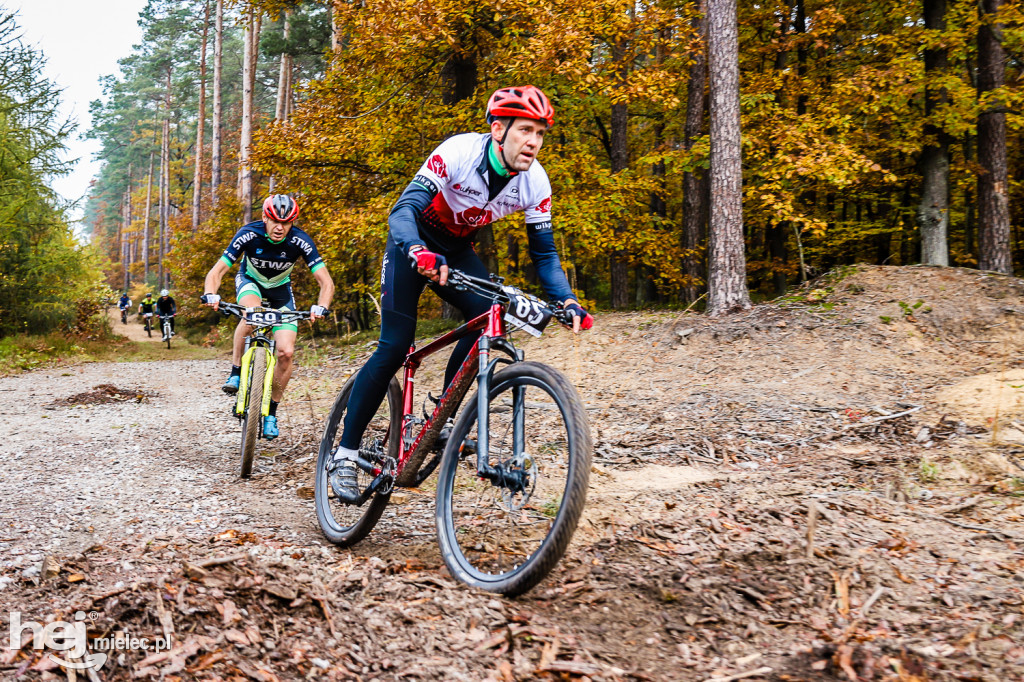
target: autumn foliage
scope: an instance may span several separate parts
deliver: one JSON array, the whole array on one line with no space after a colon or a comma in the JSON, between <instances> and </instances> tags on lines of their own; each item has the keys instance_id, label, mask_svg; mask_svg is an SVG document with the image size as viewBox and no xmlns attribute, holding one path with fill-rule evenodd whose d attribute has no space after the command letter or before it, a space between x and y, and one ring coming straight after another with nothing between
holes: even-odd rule
<instances>
[{"instance_id":1,"label":"autumn foliage","mask_svg":"<svg viewBox=\"0 0 1024 682\"><path fill-rule=\"evenodd\" d=\"M706 228L697 237L697 249L685 249L683 174L705 174L709 153L706 129L683 145L691 65L706 45L699 28L700 2L668 2L480 0L369 0L359 3L256 3L266 44L283 51L299 49L277 40L283 8L308 17L309 34L330 47L295 80L294 110L276 121L271 101L278 54L260 50L254 162L257 206L273 177L276 191L296 192L302 206L301 224L316 240L339 286L335 305L365 325L372 324L380 258L390 209L430 150L451 134L484 129L483 108L489 93L502 85L531 83L543 88L554 104L557 118L539 158L552 180L556 242L571 283L585 301L606 305L611 301L610 255L619 253L628 261L627 300L637 304L673 304L693 298L704 282L686 274L685 259L705 257ZM972 266L978 262L977 123L980 110L997 99L1006 105L1010 178L1021 177L1019 49L1024 40L1020 7L1009 3L996 14L1009 55L1004 89L979 97L975 85L979 13L972 4L949 4L942 31L924 28L920 3L790 0L774 3L739 3L743 149L743 212L749 285L764 296L839 264L860 261L907 265L920 259L920 236L915 215L922 190L919 158L938 130L949 139L949 241L950 264ZM240 220L237 200L223 202L213 214L207 197L198 233L177 219L168 263L174 279L192 290ZM503 220L481 235L477 249L493 269L518 285L535 285L521 217ZM188 206L193 156L184 132L173 147L171 205ZM221 195L230 198L237 161L236 125L225 123L227 169ZM942 48L947 58L944 69L925 72L922 50ZM187 98L182 93L174 126L194 131ZM1015 222L1010 244L1014 264L1021 266L1024 245ZM1020 216L1021 185L1010 181L1011 216ZM616 105L628 113L624 139L611 123ZM943 97L926 115L925 96L929 88ZM625 168L613 171L615 153L625 154ZM97 231L109 230L109 217L97 217ZM181 64L196 61L194 48Z\"/></svg>"}]
</instances>

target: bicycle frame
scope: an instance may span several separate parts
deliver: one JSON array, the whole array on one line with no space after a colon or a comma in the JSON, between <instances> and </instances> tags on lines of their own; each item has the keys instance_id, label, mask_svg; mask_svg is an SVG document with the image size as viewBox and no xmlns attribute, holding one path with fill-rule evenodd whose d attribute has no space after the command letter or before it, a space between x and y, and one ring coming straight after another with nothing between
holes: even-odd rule
<instances>
[{"instance_id":1,"label":"bicycle frame","mask_svg":"<svg viewBox=\"0 0 1024 682\"><path fill-rule=\"evenodd\" d=\"M244 415L248 400L249 384L249 376L253 362L254 354L260 349L264 349L267 353L267 363L261 409L261 415L266 416L269 412L274 372L276 364L276 342L265 335L260 330L246 337L241 363L241 373L239 390L235 408L235 415L240 418Z\"/></svg>"},{"instance_id":2,"label":"bicycle frame","mask_svg":"<svg viewBox=\"0 0 1024 682\"><path fill-rule=\"evenodd\" d=\"M502 315L504 308L503 304L493 303L488 312L469 321L418 350L412 347L404 363L402 434L387 434L399 439L399 457L395 474L401 471L414 453L421 449L428 449L433 445L448 416L454 413L469 389L469 382L475 372L479 396L489 395L491 379L498 364L519 361L524 357L506 338L506 327ZM430 417L424 421L417 435L410 443L406 442L405 433L411 425L417 423L414 412L413 393L416 372L423 360L469 335L483 332L443 394ZM477 467L479 475L498 486L508 481L508 472L490 465L488 451L488 401L481 398L478 402ZM356 461L361 469L377 477L364 494L365 498L379 487L384 468L360 458ZM524 431L522 405L518 403L515 407L513 434L516 451L521 451ZM501 351L512 358L499 357L491 359L492 349Z\"/></svg>"}]
</instances>

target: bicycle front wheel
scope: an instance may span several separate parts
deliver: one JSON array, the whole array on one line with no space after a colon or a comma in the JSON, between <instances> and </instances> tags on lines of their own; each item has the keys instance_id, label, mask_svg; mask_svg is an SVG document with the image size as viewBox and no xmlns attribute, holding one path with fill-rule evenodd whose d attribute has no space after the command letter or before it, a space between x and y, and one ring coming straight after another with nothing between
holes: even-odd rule
<instances>
[{"instance_id":1,"label":"bicycle front wheel","mask_svg":"<svg viewBox=\"0 0 1024 682\"><path fill-rule=\"evenodd\" d=\"M169 350L171 347L171 330L169 324L164 324L163 328L163 332L166 340L166 345Z\"/></svg>"},{"instance_id":2,"label":"bicycle front wheel","mask_svg":"<svg viewBox=\"0 0 1024 682\"><path fill-rule=\"evenodd\" d=\"M149 337L152 337L152 324L149 318L146 318L145 325L145 329Z\"/></svg>"},{"instance_id":3,"label":"bicycle front wheel","mask_svg":"<svg viewBox=\"0 0 1024 682\"><path fill-rule=\"evenodd\" d=\"M491 466L507 471L517 483L496 485L479 477L472 445L479 442L477 415L479 392L469 401L456 422L444 454L437 487L436 524L442 556L451 574L468 585L511 596L525 593L544 578L565 553L585 505L593 445L585 412L577 391L560 372L537 362L518 362L494 375L490 389L487 428Z\"/></svg>"},{"instance_id":4,"label":"bicycle front wheel","mask_svg":"<svg viewBox=\"0 0 1024 682\"><path fill-rule=\"evenodd\" d=\"M262 408L264 385L267 366L267 350L260 349L252 354L252 364L249 374L249 387L247 393L247 401L242 419L241 456L239 470L240 478L247 478L251 476L255 453L256 443L259 433L259 423L262 417Z\"/></svg>"},{"instance_id":5,"label":"bicycle front wheel","mask_svg":"<svg viewBox=\"0 0 1024 682\"><path fill-rule=\"evenodd\" d=\"M330 485L328 473L334 452L340 444L342 427L355 379L355 374L343 386L329 414L320 446L314 484L316 513L322 532L329 541L343 547L353 545L366 537L379 520L390 499L390 494L375 493L360 506L344 504L335 497ZM368 461L383 466L387 457L397 463L401 434L402 412L401 388L394 376L389 383L386 396L364 432L360 445L360 455ZM375 477L359 469L358 488L364 491Z\"/></svg>"}]
</instances>

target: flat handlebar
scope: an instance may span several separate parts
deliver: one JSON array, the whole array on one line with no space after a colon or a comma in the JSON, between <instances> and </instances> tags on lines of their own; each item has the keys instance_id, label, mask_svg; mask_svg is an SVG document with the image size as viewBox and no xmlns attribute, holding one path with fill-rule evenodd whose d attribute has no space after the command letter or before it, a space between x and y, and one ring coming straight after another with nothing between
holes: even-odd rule
<instances>
[{"instance_id":1,"label":"flat handlebar","mask_svg":"<svg viewBox=\"0 0 1024 682\"><path fill-rule=\"evenodd\" d=\"M224 301L220 301L217 312L225 316L233 316L245 320L248 313L257 312L274 312L280 317L272 322L263 323L256 321L246 320L247 324L256 328L262 328L280 325L300 320L309 320L311 315L309 310L296 311L262 307L247 307Z\"/></svg>"},{"instance_id":2,"label":"flat handlebar","mask_svg":"<svg viewBox=\"0 0 1024 682\"><path fill-rule=\"evenodd\" d=\"M491 275L491 279L484 279L472 276L460 270L451 268L449 272L447 285L459 290L468 290L490 299L503 303L509 303L515 295L530 296L525 292L513 286L504 284L501 278ZM563 325L572 326L573 316L566 311L562 303L553 301L541 301L554 318Z\"/></svg>"}]
</instances>

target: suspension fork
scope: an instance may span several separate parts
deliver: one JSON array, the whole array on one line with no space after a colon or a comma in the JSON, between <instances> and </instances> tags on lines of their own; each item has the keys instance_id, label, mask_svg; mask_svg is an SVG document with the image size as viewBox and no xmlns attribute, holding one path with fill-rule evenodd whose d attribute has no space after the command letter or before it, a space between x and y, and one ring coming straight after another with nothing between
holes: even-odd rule
<instances>
[{"instance_id":1,"label":"suspension fork","mask_svg":"<svg viewBox=\"0 0 1024 682\"><path fill-rule=\"evenodd\" d=\"M479 361L477 415L477 472L480 477L490 481L494 486L522 489L524 482L521 472L509 470L502 466L492 467L489 460L489 397L491 381L495 368L504 358L490 359L492 339L485 334L479 340ZM513 391L513 456L517 463L525 448L525 414L524 387L515 387ZM517 360L522 360L521 351L513 353Z\"/></svg>"},{"instance_id":2,"label":"suspension fork","mask_svg":"<svg viewBox=\"0 0 1024 682\"><path fill-rule=\"evenodd\" d=\"M513 390L513 460L520 467L523 463L525 452L525 387L516 385Z\"/></svg>"},{"instance_id":3,"label":"suspension fork","mask_svg":"<svg viewBox=\"0 0 1024 682\"><path fill-rule=\"evenodd\" d=\"M479 477L495 482L500 479L500 473L489 464L489 394L491 373L490 369L490 339L486 334L481 336L478 342L479 368L478 375L477 426L477 469Z\"/></svg>"}]
</instances>

